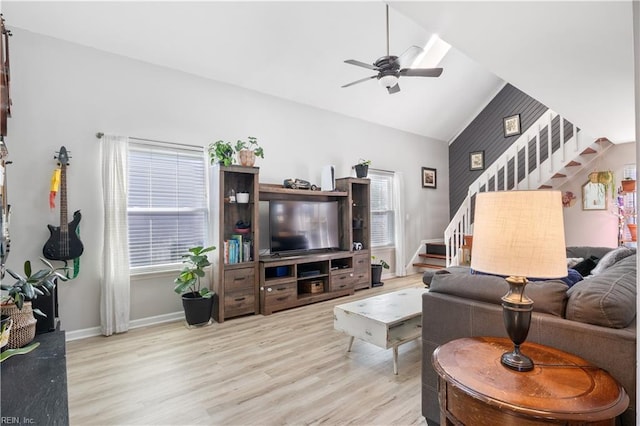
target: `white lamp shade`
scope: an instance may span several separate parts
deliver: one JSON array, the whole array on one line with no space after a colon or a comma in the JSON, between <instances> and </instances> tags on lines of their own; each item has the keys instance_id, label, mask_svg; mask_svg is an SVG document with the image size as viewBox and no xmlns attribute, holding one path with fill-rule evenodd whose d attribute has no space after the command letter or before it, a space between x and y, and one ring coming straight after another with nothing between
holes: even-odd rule
<instances>
[{"instance_id":1,"label":"white lamp shade","mask_svg":"<svg viewBox=\"0 0 640 426\"><path fill-rule=\"evenodd\" d=\"M479 193L476 197L473 230L473 240L471 260L471 268L480 272L509 276L536 278L558 278L567 276L566 251L564 233L561 191L536 190L534 191L506 191Z\"/></svg>"},{"instance_id":2,"label":"white lamp shade","mask_svg":"<svg viewBox=\"0 0 640 426\"><path fill-rule=\"evenodd\" d=\"M381 77L380 76L379 82L383 87L387 88L394 87L397 83L399 78L394 75L385 75Z\"/></svg>"}]
</instances>

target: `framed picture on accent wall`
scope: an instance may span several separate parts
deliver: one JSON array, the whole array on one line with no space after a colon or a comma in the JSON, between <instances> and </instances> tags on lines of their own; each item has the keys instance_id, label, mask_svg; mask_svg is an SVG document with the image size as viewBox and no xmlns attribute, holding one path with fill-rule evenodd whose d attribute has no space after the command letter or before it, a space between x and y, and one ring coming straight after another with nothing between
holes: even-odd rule
<instances>
[{"instance_id":1,"label":"framed picture on accent wall","mask_svg":"<svg viewBox=\"0 0 640 426\"><path fill-rule=\"evenodd\" d=\"M422 167L422 188L437 188L437 173L436 169L432 168Z\"/></svg>"},{"instance_id":2,"label":"framed picture on accent wall","mask_svg":"<svg viewBox=\"0 0 640 426\"><path fill-rule=\"evenodd\" d=\"M469 162L469 170L474 171L479 170L483 170L484 168L484 151L476 151L470 153Z\"/></svg>"},{"instance_id":3,"label":"framed picture on accent wall","mask_svg":"<svg viewBox=\"0 0 640 426\"><path fill-rule=\"evenodd\" d=\"M508 137L521 134L520 118L520 114L516 114L511 116L503 118L504 137Z\"/></svg>"}]
</instances>

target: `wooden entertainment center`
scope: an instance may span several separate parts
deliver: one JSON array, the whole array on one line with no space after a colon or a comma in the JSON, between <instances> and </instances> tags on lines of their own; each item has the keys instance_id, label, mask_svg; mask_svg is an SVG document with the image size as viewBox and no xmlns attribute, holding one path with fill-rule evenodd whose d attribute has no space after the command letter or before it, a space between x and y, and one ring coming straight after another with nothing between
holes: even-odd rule
<instances>
[{"instance_id":1,"label":"wooden entertainment center","mask_svg":"<svg viewBox=\"0 0 640 426\"><path fill-rule=\"evenodd\" d=\"M212 242L218 249L212 257L213 271L213 289L216 294L213 317L216 321L222 322L226 319L243 315L261 313L265 315L278 311L347 295L353 294L356 289L370 288L370 216L369 179L351 177L336 179L336 191L316 191L285 188L281 185L259 184L259 169L255 167L225 166L216 165L211 175ZM318 201L337 202L338 208L339 247L335 249L265 255L259 255L259 221L258 202L276 200ZM245 203L233 202L229 195L232 189L236 192L249 192L249 200ZM240 256L235 255L234 250L229 251L229 245L239 246L244 243L245 249ZM249 223L251 228L239 229L238 223ZM230 240L241 240L237 243L229 244Z\"/></svg>"}]
</instances>

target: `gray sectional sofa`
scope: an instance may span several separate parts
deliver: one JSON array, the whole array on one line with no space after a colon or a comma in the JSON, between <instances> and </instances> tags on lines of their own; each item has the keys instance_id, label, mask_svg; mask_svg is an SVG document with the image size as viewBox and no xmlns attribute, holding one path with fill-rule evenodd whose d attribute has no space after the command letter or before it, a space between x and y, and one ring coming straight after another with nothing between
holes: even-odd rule
<instances>
[{"instance_id":1,"label":"gray sectional sofa","mask_svg":"<svg viewBox=\"0 0 640 426\"><path fill-rule=\"evenodd\" d=\"M621 425L636 425L636 301L637 287L635 250L627 251L623 248L569 247L566 257L601 260L594 274L570 286L559 280L529 282L525 292L534 302L534 312L527 340L554 347L577 355L606 370L623 385L630 398L630 407L619 419ZM435 273L425 273L424 281L430 288L423 296L422 413L429 425L439 424L437 377L431 362L433 352L440 345L458 338L474 336L506 336L502 316L501 297L507 292L508 286L503 278L485 275L473 275L465 267L455 267Z\"/></svg>"}]
</instances>

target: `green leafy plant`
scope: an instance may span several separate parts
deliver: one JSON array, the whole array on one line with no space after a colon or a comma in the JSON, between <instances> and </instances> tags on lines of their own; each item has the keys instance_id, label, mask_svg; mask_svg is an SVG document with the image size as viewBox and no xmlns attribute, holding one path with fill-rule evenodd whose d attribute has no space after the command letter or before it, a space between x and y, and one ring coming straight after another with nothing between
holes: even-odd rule
<instances>
[{"instance_id":1,"label":"green leafy plant","mask_svg":"<svg viewBox=\"0 0 640 426\"><path fill-rule=\"evenodd\" d=\"M356 165L357 166L370 166L371 164L371 160L365 160L361 158Z\"/></svg>"},{"instance_id":2,"label":"green leafy plant","mask_svg":"<svg viewBox=\"0 0 640 426\"><path fill-rule=\"evenodd\" d=\"M183 268L179 275L174 281L175 286L174 291L179 294L192 293L196 293L205 298L211 298L215 294L206 287L201 287L201 278L205 277L205 268L211 265L206 254L208 252L215 250L215 246L206 247L198 246L189 249L189 253L182 255L183 261Z\"/></svg>"},{"instance_id":3,"label":"green leafy plant","mask_svg":"<svg viewBox=\"0 0 640 426\"><path fill-rule=\"evenodd\" d=\"M214 142L209 145L208 150L209 155L211 164L215 164L217 162L225 166L229 166L233 164L234 158L234 149L230 142L226 142L222 140L217 140L219 141Z\"/></svg>"},{"instance_id":4,"label":"green leafy plant","mask_svg":"<svg viewBox=\"0 0 640 426\"><path fill-rule=\"evenodd\" d=\"M379 265L383 267L381 268L388 269L390 268L390 266L385 260L381 259L377 259L376 256L371 255L372 263L372 265Z\"/></svg>"},{"instance_id":5,"label":"green leafy plant","mask_svg":"<svg viewBox=\"0 0 640 426\"><path fill-rule=\"evenodd\" d=\"M66 267L55 268L51 263L41 257L40 259L46 266L46 268L33 273L30 260L25 261L23 266L24 274L22 275L9 269L7 271L16 281L12 284L1 284L1 289L7 291L7 295L2 297L2 305L13 301L19 310L21 310L25 302L34 300L39 296L50 295L56 284L56 280L66 281L69 279L60 271L67 271ZM46 315L38 309L32 309L35 313L46 317Z\"/></svg>"},{"instance_id":6,"label":"green leafy plant","mask_svg":"<svg viewBox=\"0 0 640 426\"><path fill-rule=\"evenodd\" d=\"M247 141L237 140L235 147L236 153L244 149L253 151L256 156L260 158L264 159L264 149L258 145L257 138L249 136Z\"/></svg>"}]
</instances>

